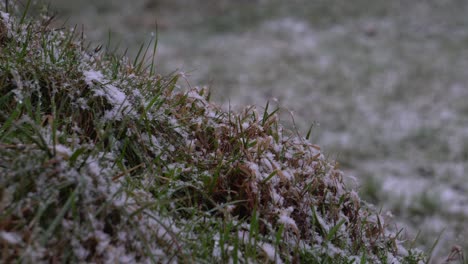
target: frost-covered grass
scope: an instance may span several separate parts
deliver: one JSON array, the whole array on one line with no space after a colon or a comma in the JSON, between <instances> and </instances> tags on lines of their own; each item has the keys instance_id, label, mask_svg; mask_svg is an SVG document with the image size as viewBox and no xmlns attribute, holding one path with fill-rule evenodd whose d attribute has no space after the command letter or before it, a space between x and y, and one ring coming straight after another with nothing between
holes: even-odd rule
<instances>
[{"instance_id":1,"label":"frost-covered grass","mask_svg":"<svg viewBox=\"0 0 468 264\"><path fill-rule=\"evenodd\" d=\"M252 104L263 105L266 100L271 100L272 105L281 107L280 114L283 123L291 127L289 108L293 111L296 125L304 134L313 122L311 137L331 157L338 160L341 168L358 179L361 194L381 208L392 210L397 221L403 223L409 236L414 237L419 233L416 244L429 250L440 234L433 263L443 262L453 246L461 246L466 252L468 248L468 185L466 179L468 150L467 116L468 80L466 72L468 57L466 46L468 35L468 2L460 0L396 1L359 0L355 1L263 0L250 1L208 0L145 0L128 6L129 1L116 0L99 2L84 0L70 8L68 1L54 0L62 10L69 11L61 17L84 25L89 36L101 43L110 29L114 40L119 38L135 47L154 30L155 18L160 26L160 39L157 59L160 72L169 72L177 68L190 73L193 83L212 85L213 100L223 103L225 108Z\"/></svg>"},{"instance_id":2,"label":"frost-covered grass","mask_svg":"<svg viewBox=\"0 0 468 264\"><path fill-rule=\"evenodd\" d=\"M147 54L155 54L156 44L145 46L133 60L107 52L106 47L88 48L79 30L64 31L51 27L51 18L45 16L36 21L15 13L13 5L8 11L2 1L0 28L0 261L5 262L84 262L133 263L138 262L231 263L420 263L426 260L425 255L402 236L401 229L390 222L389 216L361 200L358 194L343 183L347 176L337 169L337 164L325 157L320 148L295 131L286 129L278 121L277 110L266 103L264 108L248 107L239 111L227 111L210 102L210 92L205 88L190 87L187 91L179 87L179 82L187 83L184 74L178 72L163 76L156 73L153 57Z\"/></svg>"}]
</instances>

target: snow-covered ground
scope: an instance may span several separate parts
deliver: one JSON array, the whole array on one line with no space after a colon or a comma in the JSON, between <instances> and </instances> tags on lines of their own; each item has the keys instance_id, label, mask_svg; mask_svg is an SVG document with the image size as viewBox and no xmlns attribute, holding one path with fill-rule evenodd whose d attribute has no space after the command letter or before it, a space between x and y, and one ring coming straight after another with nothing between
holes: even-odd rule
<instances>
[{"instance_id":1,"label":"snow-covered ground","mask_svg":"<svg viewBox=\"0 0 468 264\"><path fill-rule=\"evenodd\" d=\"M284 124L295 125L304 135L313 123L311 139L341 164L341 169L357 178L363 196L385 209L393 212L396 220L408 226L407 233L414 237L421 230L417 243L429 249L444 229L434 253L440 257L446 256L454 245L459 245L466 251L468 247L468 183L467 179L468 163L468 52L466 45L468 38L468 1L370 1L311 1L303 0L285 1L273 0L241 1L209 0L81 1L52 0L53 8L60 11L59 18L63 21L69 18L68 25L83 25L88 36L97 44L106 42L109 30L112 34L111 43L130 48L130 54L136 54L140 43L150 39L158 20L159 38L157 60L161 72L182 71L189 75L190 83L210 85L215 99L226 107L240 107L247 104L265 105L268 100L282 108Z\"/></svg>"}]
</instances>

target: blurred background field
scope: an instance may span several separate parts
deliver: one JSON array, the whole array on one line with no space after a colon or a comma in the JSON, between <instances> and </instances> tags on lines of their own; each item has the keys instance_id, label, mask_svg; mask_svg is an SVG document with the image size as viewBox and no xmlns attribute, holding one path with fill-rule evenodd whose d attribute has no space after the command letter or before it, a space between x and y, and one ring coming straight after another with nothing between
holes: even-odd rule
<instances>
[{"instance_id":1,"label":"blurred background field","mask_svg":"<svg viewBox=\"0 0 468 264\"><path fill-rule=\"evenodd\" d=\"M159 25L156 61L160 73L167 74L177 70L185 73L191 85L206 85L211 87L214 102L226 108L238 109L249 104L264 106L268 100L281 109L283 123L297 128L304 136L312 124L311 140L320 146L331 159L336 159L347 175L354 176L362 197L378 207L393 212L395 222L408 226L404 231L413 239L419 233L416 245L429 249L441 233L441 237L434 253L439 257L446 256L454 244L468 252L468 137L468 2L460 0L396 1L281 0L97 0L51 0L50 9L58 12L58 26L66 22L66 27L83 27L92 47L107 43L108 37L113 48L120 46L120 53L127 47L130 56L135 56L141 44L150 40Z\"/></svg>"}]
</instances>

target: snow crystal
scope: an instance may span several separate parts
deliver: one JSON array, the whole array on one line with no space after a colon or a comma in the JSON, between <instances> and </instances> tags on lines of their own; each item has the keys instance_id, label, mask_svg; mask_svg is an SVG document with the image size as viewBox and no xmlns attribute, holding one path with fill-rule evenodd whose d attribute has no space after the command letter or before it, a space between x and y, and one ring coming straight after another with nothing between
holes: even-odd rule
<instances>
[{"instance_id":1,"label":"snow crystal","mask_svg":"<svg viewBox=\"0 0 468 264\"><path fill-rule=\"evenodd\" d=\"M22 241L21 237L17 234L12 232L0 231L0 238L6 242L13 245L18 244Z\"/></svg>"}]
</instances>

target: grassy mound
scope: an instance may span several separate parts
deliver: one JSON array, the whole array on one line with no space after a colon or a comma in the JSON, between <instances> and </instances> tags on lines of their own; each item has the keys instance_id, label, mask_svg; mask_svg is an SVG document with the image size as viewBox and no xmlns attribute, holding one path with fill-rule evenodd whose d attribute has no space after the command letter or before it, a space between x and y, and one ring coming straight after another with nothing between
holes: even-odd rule
<instances>
[{"instance_id":1,"label":"grassy mound","mask_svg":"<svg viewBox=\"0 0 468 264\"><path fill-rule=\"evenodd\" d=\"M209 92L201 87L184 91L177 87L178 80L185 77L180 72L167 77L155 74L155 65L145 57L149 49L156 49L156 44L146 47L134 61L85 47L82 36L74 31L60 31L50 27L50 17L36 22L8 14L3 5L0 17L0 257L1 262L97 262L120 263L149 262L191 262L360 263L417 263L425 259L421 252L404 246L398 231L387 223L385 217L360 200L357 194L344 185L342 173L320 152L320 148L303 137L282 128L274 111L250 107L241 112L225 112L209 101Z\"/></svg>"}]
</instances>

